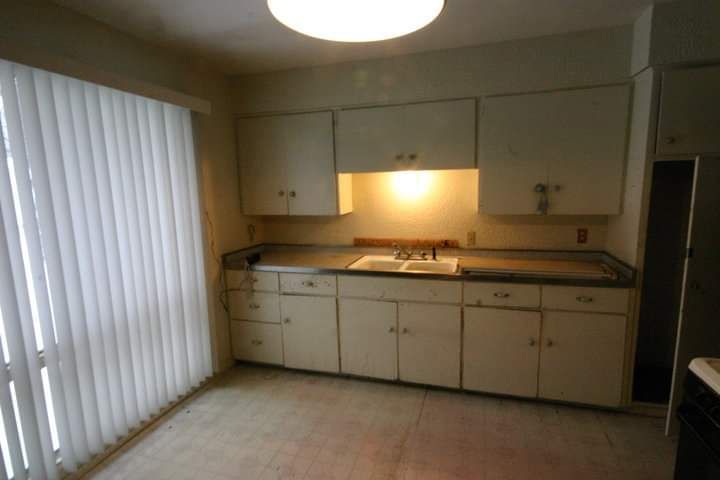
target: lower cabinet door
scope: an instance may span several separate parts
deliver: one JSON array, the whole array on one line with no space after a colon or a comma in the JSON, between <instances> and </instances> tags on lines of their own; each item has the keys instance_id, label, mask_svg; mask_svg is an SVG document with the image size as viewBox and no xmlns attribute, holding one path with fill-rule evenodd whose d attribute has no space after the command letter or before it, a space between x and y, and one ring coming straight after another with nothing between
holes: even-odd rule
<instances>
[{"instance_id":1,"label":"lower cabinet door","mask_svg":"<svg viewBox=\"0 0 720 480\"><path fill-rule=\"evenodd\" d=\"M561 312L544 312L539 377L539 396L542 398L613 407L620 406L621 400L625 345L626 317L619 315Z\"/></svg>"},{"instance_id":2,"label":"lower cabinet door","mask_svg":"<svg viewBox=\"0 0 720 480\"><path fill-rule=\"evenodd\" d=\"M236 359L262 363L282 365L283 360L282 334L280 325L245 321L231 320L231 337L233 354Z\"/></svg>"},{"instance_id":3,"label":"lower cabinet door","mask_svg":"<svg viewBox=\"0 0 720 480\"><path fill-rule=\"evenodd\" d=\"M458 388L460 384L461 311L459 306L407 303L399 303L399 378L404 381L425 384Z\"/></svg>"},{"instance_id":4,"label":"lower cabinet door","mask_svg":"<svg viewBox=\"0 0 720 480\"><path fill-rule=\"evenodd\" d=\"M336 299L332 297L297 296L283 295L281 299L281 307L284 361L286 367L325 372L339 372L338 332L337 321Z\"/></svg>"},{"instance_id":5,"label":"lower cabinet door","mask_svg":"<svg viewBox=\"0 0 720 480\"><path fill-rule=\"evenodd\" d=\"M397 303L367 300L339 299L339 313L341 368L342 372L355 375L393 380L397 378Z\"/></svg>"},{"instance_id":6,"label":"lower cabinet door","mask_svg":"<svg viewBox=\"0 0 720 480\"><path fill-rule=\"evenodd\" d=\"M539 359L539 341L541 318L540 312L486 308L466 307L464 311L463 355L463 385L465 389L527 397L536 397Z\"/></svg>"}]
</instances>

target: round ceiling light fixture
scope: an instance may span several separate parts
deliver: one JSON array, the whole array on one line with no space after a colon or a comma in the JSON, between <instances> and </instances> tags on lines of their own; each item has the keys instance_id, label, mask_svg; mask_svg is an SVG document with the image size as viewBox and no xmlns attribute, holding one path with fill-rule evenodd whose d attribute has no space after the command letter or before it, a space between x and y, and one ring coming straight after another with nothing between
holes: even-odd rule
<instances>
[{"instance_id":1,"label":"round ceiling light fixture","mask_svg":"<svg viewBox=\"0 0 720 480\"><path fill-rule=\"evenodd\" d=\"M298 32L315 38L340 42L371 42L385 40L403 36L421 29L435 20L444 8L445 0L267 0L268 7L277 20L289 28Z\"/></svg>"}]
</instances>

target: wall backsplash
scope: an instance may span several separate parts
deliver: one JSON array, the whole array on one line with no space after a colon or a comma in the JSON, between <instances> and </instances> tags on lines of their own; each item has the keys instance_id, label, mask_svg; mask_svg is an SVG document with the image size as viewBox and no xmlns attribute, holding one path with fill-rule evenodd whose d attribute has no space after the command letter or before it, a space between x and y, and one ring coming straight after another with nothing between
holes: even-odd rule
<instances>
[{"instance_id":1,"label":"wall backsplash","mask_svg":"<svg viewBox=\"0 0 720 480\"><path fill-rule=\"evenodd\" d=\"M400 172L360 174L353 174L353 194L354 212L341 217L263 217L264 241L274 243L336 245L352 245L354 237L441 238L458 239L463 247L467 246L467 232L476 231L476 248L520 249L569 249L602 250L605 244L607 217L581 216L489 216L478 212L478 170L449 170L447 171L421 172L416 176ZM588 227L589 235L587 244L576 244L576 229Z\"/></svg>"}]
</instances>

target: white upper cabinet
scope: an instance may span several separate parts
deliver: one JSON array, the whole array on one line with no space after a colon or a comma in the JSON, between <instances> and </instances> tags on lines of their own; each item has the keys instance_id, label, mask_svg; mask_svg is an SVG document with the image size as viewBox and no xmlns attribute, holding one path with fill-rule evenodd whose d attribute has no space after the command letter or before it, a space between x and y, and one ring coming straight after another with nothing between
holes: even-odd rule
<instances>
[{"instance_id":1,"label":"white upper cabinet","mask_svg":"<svg viewBox=\"0 0 720 480\"><path fill-rule=\"evenodd\" d=\"M670 71L663 73L657 153L662 154L709 153L720 153L720 67L690 69Z\"/></svg>"},{"instance_id":2,"label":"white upper cabinet","mask_svg":"<svg viewBox=\"0 0 720 480\"><path fill-rule=\"evenodd\" d=\"M238 124L238 143L240 162L243 208L246 215L333 215L349 213L352 209L351 183L335 173L333 137L333 121L331 112L309 113L239 119Z\"/></svg>"},{"instance_id":3,"label":"white upper cabinet","mask_svg":"<svg viewBox=\"0 0 720 480\"><path fill-rule=\"evenodd\" d=\"M505 215L546 213L550 214L619 215L624 171L630 94L629 86L624 85L544 93L484 98L478 125L478 161L480 172L480 202L482 211L489 214ZM546 206L541 205L546 198Z\"/></svg>"},{"instance_id":4,"label":"white upper cabinet","mask_svg":"<svg viewBox=\"0 0 720 480\"><path fill-rule=\"evenodd\" d=\"M350 109L337 112L337 170L344 173L407 170L475 169L475 120L476 108L474 99L421 103L396 106Z\"/></svg>"}]
</instances>

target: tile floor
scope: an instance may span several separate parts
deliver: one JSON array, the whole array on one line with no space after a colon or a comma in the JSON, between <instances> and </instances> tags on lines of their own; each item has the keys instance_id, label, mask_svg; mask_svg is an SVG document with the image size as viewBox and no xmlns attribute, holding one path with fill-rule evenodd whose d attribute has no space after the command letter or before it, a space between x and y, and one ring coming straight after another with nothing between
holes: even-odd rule
<instances>
[{"instance_id":1,"label":"tile floor","mask_svg":"<svg viewBox=\"0 0 720 480\"><path fill-rule=\"evenodd\" d=\"M464 479L483 480L506 479L671 479L676 444L662 435L662 420L614 413L478 395L254 367L238 367L221 382L190 403L93 476L97 479L206 479L210 480L325 479Z\"/></svg>"}]
</instances>

